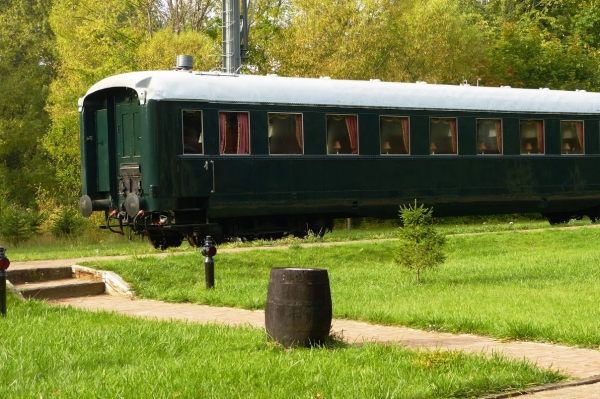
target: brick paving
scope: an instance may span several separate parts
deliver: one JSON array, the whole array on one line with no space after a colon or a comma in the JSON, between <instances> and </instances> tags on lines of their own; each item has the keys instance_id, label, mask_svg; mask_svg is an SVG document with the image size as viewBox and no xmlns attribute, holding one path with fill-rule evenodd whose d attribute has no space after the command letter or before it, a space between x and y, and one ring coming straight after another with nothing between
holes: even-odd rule
<instances>
[{"instance_id":1,"label":"brick paving","mask_svg":"<svg viewBox=\"0 0 600 399\"><path fill-rule=\"evenodd\" d=\"M519 359L526 359L543 368L550 367L570 376L575 380L600 381L600 351L542 343L528 342L503 342L495 339L467 334L454 334L416 330L411 328L376 325L357 321L334 319L332 325L333 332L349 343L360 343L368 341L395 343L417 348L460 350L475 353L492 353L499 352L508 357ZM246 325L258 328L264 328L264 311L252 311L240 309L188 304L177 304L115 296L103 295L90 297L61 299L50 302L90 310L100 310L113 311L130 316L168 320L182 320L201 323L215 323L231 325ZM583 398L600 399L600 382L555 389L519 396L524 399L549 399L554 398L577 399ZM11 263L11 268L64 266L67 262L73 265L79 258L71 262L57 261Z\"/></svg>"},{"instance_id":2,"label":"brick paving","mask_svg":"<svg viewBox=\"0 0 600 399\"><path fill-rule=\"evenodd\" d=\"M600 384L594 384L592 385L586 385L546 391L525 395L519 396L520 399L595 399L600 399Z\"/></svg>"}]
</instances>

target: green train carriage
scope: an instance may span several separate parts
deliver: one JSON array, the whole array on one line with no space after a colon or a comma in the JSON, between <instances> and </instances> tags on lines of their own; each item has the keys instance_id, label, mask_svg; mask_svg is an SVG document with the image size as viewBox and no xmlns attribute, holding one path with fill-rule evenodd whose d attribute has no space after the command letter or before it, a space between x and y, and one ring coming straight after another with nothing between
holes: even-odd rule
<instances>
[{"instance_id":1,"label":"green train carriage","mask_svg":"<svg viewBox=\"0 0 600 399\"><path fill-rule=\"evenodd\" d=\"M85 217L96 211L105 211L107 228L121 233L126 226L137 234L147 235L156 247L179 246L185 237L194 246L207 234L222 240L234 237L253 238L306 235L310 231L321 234L332 227L334 218L358 217L397 218L398 206L418 201L434 207L436 215L462 215L540 212L553 224L586 215L597 219L600 202L600 94L583 92L379 82L221 74L182 70L129 73L110 77L94 85L80 101L83 194L79 208Z\"/></svg>"}]
</instances>

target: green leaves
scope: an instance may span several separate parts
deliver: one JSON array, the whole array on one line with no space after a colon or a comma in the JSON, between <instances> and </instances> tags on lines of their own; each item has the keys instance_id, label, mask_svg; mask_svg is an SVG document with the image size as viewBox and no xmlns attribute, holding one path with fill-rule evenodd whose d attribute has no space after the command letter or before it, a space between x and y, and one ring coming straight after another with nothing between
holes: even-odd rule
<instances>
[{"instance_id":1,"label":"green leaves","mask_svg":"<svg viewBox=\"0 0 600 399\"><path fill-rule=\"evenodd\" d=\"M479 17L471 13L464 13L456 2L445 0L416 1L374 0L359 1L337 0L323 3L312 0L297 0L281 6L280 13L268 20L272 29L256 31L249 41L261 51L253 54L251 61L255 63L261 73L276 72L283 75L310 77L327 76L344 79L363 79L378 78L389 81L407 81L426 80L439 83L460 83L464 77L475 79L475 67L483 55L483 42L481 38Z\"/></svg>"},{"instance_id":2,"label":"green leaves","mask_svg":"<svg viewBox=\"0 0 600 399\"><path fill-rule=\"evenodd\" d=\"M0 74L0 150L0 183L6 192L6 196L16 203L27 206L34 202L36 188L42 183L51 184L53 172L46 162L45 155L39 144L40 139L48 129L50 121L44 108L48 94L48 87L54 76L54 63L52 51L53 34L48 24L49 2L38 0L27 1L5 0L0 6Z\"/></svg>"},{"instance_id":3,"label":"green leaves","mask_svg":"<svg viewBox=\"0 0 600 399\"><path fill-rule=\"evenodd\" d=\"M597 6L576 0L559 2L546 0L535 3L535 7L515 4L511 12L496 14L494 32L486 51L486 57L480 66L480 74L485 85L504 85L533 88L544 87L555 89L573 90L578 89L597 90L599 82L600 52L600 41L594 20L600 11Z\"/></svg>"},{"instance_id":4,"label":"green leaves","mask_svg":"<svg viewBox=\"0 0 600 399\"><path fill-rule=\"evenodd\" d=\"M15 205L0 208L0 234L4 240L10 244L18 245L36 234L44 219L43 215L34 210L27 208L28 209Z\"/></svg>"},{"instance_id":5,"label":"green leaves","mask_svg":"<svg viewBox=\"0 0 600 399\"><path fill-rule=\"evenodd\" d=\"M443 263L447 259L443 249L445 242L445 238L436 231L432 223L432 208L425 208L423 204L418 207L416 199L414 206L401 206L399 213L404 225L398 229L398 238L396 263L405 268L416 271L416 281L420 283L420 275L423 270L435 267Z\"/></svg>"}]
</instances>

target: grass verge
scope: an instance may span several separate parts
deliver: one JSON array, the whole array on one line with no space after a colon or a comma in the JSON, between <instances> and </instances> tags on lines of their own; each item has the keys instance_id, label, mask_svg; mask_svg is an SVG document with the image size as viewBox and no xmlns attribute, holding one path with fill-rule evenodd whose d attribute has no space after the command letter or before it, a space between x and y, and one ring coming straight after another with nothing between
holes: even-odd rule
<instances>
[{"instance_id":1,"label":"grass verge","mask_svg":"<svg viewBox=\"0 0 600 399\"><path fill-rule=\"evenodd\" d=\"M59 259L68 259L95 256L136 255L162 253L150 245L149 241L139 236L129 238L103 230L88 230L82 235L58 238L47 235L37 236L18 246L5 245L9 258L13 261L21 261ZM395 238L398 221L394 220L380 221L369 219L361 219L356 222L351 230L346 230L345 220L339 220L333 232L327 234L322 238L313 236L302 239L290 237L279 240L257 240L249 242L239 242L225 243L219 247L224 248L293 245L314 242L332 242L385 239ZM482 233L539 229L556 229L565 225L551 226L537 215L504 215L500 216L452 217L434 219L438 230L444 234L459 234ZM183 253L194 249L184 241L180 248L170 248L166 253ZM589 220L572 221L567 225L574 226L589 225ZM0 246L3 241L0 236Z\"/></svg>"},{"instance_id":2,"label":"grass verge","mask_svg":"<svg viewBox=\"0 0 600 399\"><path fill-rule=\"evenodd\" d=\"M0 319L4 333L0 350L0 397L13 398L208 398L367 398L371 397L424 398L471 397L561 380L563 376L548 370L540 370L523 361L509 361L497 355L491 357L468 355L458 352L424 351L409 350L396 345L367 344L360 346L346 346L339 344L321 348L288 350L267 342L265 333L258 329L143 320L103 312L96 313L46 305L35 301L21 302L10 296L8 317Z\"/></svg>"}]
</instances>

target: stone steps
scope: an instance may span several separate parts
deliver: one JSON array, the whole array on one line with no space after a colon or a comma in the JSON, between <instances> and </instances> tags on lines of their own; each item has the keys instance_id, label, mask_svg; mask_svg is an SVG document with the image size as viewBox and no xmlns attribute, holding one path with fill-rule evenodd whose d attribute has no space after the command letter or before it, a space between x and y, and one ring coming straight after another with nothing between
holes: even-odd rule
<instances>
[{"instance_id":1,"label":"stone steps","mask_svg":"<svg viewBox=\"0 0 600 399\"><path fill-rule=\"evenodd\" d=\"M15 288L22 294L24 298L33 299L47 299L45 300L86 296L105 294L105 285L103 281L85 280L81 280L74 278L69 278L32 283L28 283L15 285Z\"/></svg>"},{"instance_id":2,"label":"stone steps","mask_svg":"<svg viewBox=\"0 0 600 399\"><path fill-rule=\"evenodd\" d=\"M9 268L7 271L7 278L14 286L38 282L67 279L73 278L73 273L72 268L69 266L67 267L38 268L20 269L13 270Z\"/></svg>"},{"instance_id":3,"label":"stone steps","mask_svg":"<svg viewBox=\"0 0 600 399\"><path fill-rule=\"evenodd\" d=\"M52 300L67 298L93 296L107 294L132 296L128 286L120 277L111 272L103 272L76 265L72 266L64 266L20 268L7 270L7 279L13 290L25 299Z\"/></svg>"}]
</instances>

